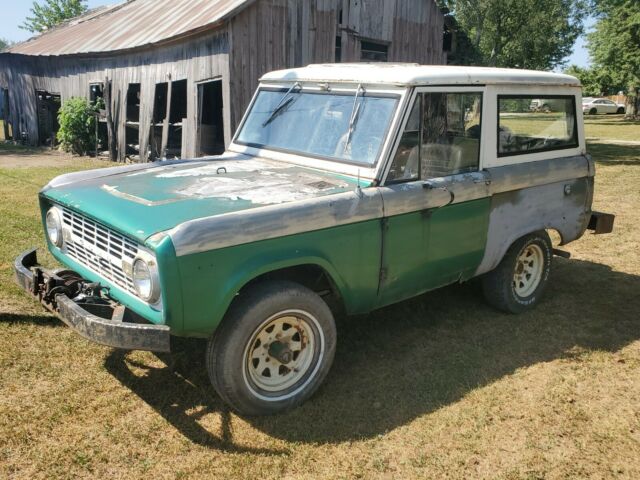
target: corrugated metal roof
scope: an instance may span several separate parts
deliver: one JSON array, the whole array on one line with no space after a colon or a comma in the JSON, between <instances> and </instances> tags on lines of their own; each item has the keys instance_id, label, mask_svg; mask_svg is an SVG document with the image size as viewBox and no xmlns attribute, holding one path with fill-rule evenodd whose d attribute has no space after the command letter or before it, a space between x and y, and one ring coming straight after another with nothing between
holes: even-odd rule
<instances>
[{"instance_id":1,"label":"corrugated metal roof","mask_svg":"<svg viewBox=\"0 0 640 480\"><path fill-rule=\"evenodd\" d=\"M27 41L12 46L7 52L28 55L68 55L111 52L141 47L161 42L211 26L234 14L254 0L130 0L123 3L93 10L84 15L52 29Z\"/></svg>"}]
</instances>

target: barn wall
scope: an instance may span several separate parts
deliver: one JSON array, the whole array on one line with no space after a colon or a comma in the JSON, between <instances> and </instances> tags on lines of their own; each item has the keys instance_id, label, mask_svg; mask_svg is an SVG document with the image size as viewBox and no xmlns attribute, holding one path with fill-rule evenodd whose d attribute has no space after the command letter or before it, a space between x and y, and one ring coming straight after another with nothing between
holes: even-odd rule
<instances>
[{"instance_id":1,"label":"barn wall","mask_svg":"<svg viewBox=\"0 0 640 480\"><path fill-rule=\"evenodd\" d=\"M195 156L197 83L208 79L223 78L223 105L230 105L228 50L227 33L223 31L174 45L135 53L121 54L111 57L33 57L18 55L0 54L0 86L9 89L11 119L16 135L22 130L28 133L30 143L37 144L38 137L36 89L60 94L63 102L72 97L88 97L91 83L103 82L106 77L112 81L112 107L119 145L119 159L124 161L126 96L129 83L141 83L140 152L144 151L148 145L156 83L166 82L170 74L173 81L187 79L187 122L182 126L186 131L182 152L183 156ZM229 108L224 108L225 140L229 141L231 134Z\"/></svg>"},{"instance_id":2,"label":"barn wall","mask_svg":"<svg viewBox=\"0 0 640 480\"><path fill-rule=\"evenodd\" d=\"M335 62L336 37L341 36L342 62L359 62L361 58L360 44L362 40L372 40L388 45L388 60L398 62L415 62L423 64L446 64L446 54L443 50L444 17L433 0L262 0L250 6L229 21L231 103L231 124L236 127L249 103L261 76L271 70L303 66L313 63L331 63Z\"/></svg>"},{"instance_id":3,"label":"barn wall","mask_svg":"<svg viewBox=\"0 0 640 480\"><path fill-rule=\"evenodd\" d=\"M260 0L252 3L229 19L228 24L208 34L168 46L152 48L134 53L122 53L109 57L34 57L0 54L0 87L9 87L11 117L16 136L22 130L27 131L31 142L36 144L38 135L35 89L61 94L63 101L73 96L89 96L89 83L102 82L106 76L113 81L113 109L118 138L120 159L124 160L126 96L128 83L141 83L140 151L145 151L148 145L156 83L167 82L168 74L175 81L186 79L188 83L188 118L184 125L183 157L196 155L197 103L197 82L222 77L225 132L225 142L228 143L244 112L262 75L271 70L335 61L336 38L341 37L342 61L361 61L360 45L362 40L374 41L388 45L388 61L446 64L446 55L442 49L444 19L434 0Z\"/></svg>"}]
</instances>

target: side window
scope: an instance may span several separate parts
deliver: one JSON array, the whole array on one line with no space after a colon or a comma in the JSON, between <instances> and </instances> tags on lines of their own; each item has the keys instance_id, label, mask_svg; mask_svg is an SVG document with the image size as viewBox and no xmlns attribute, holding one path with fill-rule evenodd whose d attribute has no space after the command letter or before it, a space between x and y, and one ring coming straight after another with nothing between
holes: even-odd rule
<instances>
[{"instance_id":1,"label":"side window","mask_svg":"<svg viewBox=\"0 0 640 480\"><path fill-rule=\"evenodd\" d=\"M413 106L403 134L400 140L388 177L388 181L396 181L417 180L419 175L420 133L422 94L418 94Z\"/></svg>"},{"instance_id":2,"label":"side window","mask_svg":"<svg viewBox=\"0 0 640 480\"><path fill-rule=\"evenodd\" d=\"M528 96L498 96L498 153L499 157L567 148L578 147L576 119L575 98L571 96L559 97L548 97L540 100L550 106L550 112L531 111L529 107L532 97Z\"/></svg>"},{"instance_id":3,"label":"side window","mask_svg":"<svg viewBox=\"0 0 640 480\"><path fill-rule=\"evenodd\" d=\"M440 177L477 170L479 166L481 127L482 93L454 93L434 92L421 94L417 98L399 145L387 179L392 182Z\"/></svg>"}]
</instances>

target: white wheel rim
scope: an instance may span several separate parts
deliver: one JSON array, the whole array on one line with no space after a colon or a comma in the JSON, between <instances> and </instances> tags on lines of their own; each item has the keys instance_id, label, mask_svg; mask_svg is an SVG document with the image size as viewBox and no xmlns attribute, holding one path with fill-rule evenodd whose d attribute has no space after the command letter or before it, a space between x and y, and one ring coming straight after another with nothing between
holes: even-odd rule
<instances>
[{"instance_id":1,"label":"white wheel rim","mask_svg":"<svg viewBox=\"0 0 640 480\"><path fill-rule=\"evenodd\" d=\"M520 297L524 298L530 296L536 289L540 283L544 268L544 254L540 246L534 244L530 244L523 249L517 259L513 280L513 287L516 294Z\"/></svg>"},{"instance_id":2,"label":"white wheel rim","mask_svg":"<svg viewBox=\"0 0 640 480\"><path fill-rule=\"evenodd\" d=\"M273 401L288 398L298 393L308 385L319 369L324 351L324 339L318 321L307 312L296 310L287 310L276 314L265 320L255 331L245 349L244 356L245 360L244 373L245 383L252 393L261 399Z\"/></svg>"}]
</instances>

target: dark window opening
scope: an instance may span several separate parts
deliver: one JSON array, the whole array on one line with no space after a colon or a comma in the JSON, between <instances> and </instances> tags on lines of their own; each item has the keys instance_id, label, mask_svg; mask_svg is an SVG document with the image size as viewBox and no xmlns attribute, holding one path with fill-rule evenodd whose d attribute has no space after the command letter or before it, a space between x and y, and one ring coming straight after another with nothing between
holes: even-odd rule
<instances>
[{"instance_id":1,"label":"dark window opening","mask_svg":"<svg viewBox=\"0 0 640 480\"><path fill-rule=\"evenodd\" d=\"M443 51L446 52L450 52L452 51L453 43L453 33L449 27L449 26L445 25L444 27L443 38Z\"/></svg>"},{"instance_id":2,"label":"dark window opening","mask_svg":"<svg viewBox=\"0 0 640 480\"><path fill-rule=\"evenodd\" d=\"M224 138L223 108L222 85L222 80L217 80L198 84L198 156L207 155L216 155L224 152L225 145Z\"/></svg>"},{"instance_id":3,"label":"dark window opening","mask_svg":"<svg viewBox=\"0 0 640 480\"><path fill-rule=\"evenodd\" d=\"M3 140L10 140L13 138L13 134L10 121L9 98L9 93L8 89L0 89L0 122L2 123L0 131Z\"/></svg>"},{"instance_id":4,"label":"dark window opening","mask_svg":"<svg viewBox=\"0 0 640 480\"><path fill-rule=\"evenodd\" d=\"M386 62L388 59L388 45L380 43L370 41L366 41L362 40L361 43L361 60L365 61L374 62Z\"/></svg>"},{"instance_id":5,"label":"dark window opening","mask_svg":"<svg viewBox=\"0 0 640 480\"><path fill-rule=\"evenodd\" d=\"M104 101L104 87L103 83L95 83L90 85L89 98L91 103L99 107L99 113L97 118L96 135L96 154L98 155L102 152L108 150L108 130L106 120L106 115Z\"/></svg>"},{"instance_id":6,"label":"dark window opening","mask_svg":"<svg viewBox=\"0 0 640 480\"><path fill-rule=\"evenodd\" d=\"M38 115L38 128L39 144L54 147L56 143L56 135L59 128L58 115L61 104L61 98L59 94L54 94L46 91L36 90Z\"/></svg>"},{"instance_id":7,"label":"dark window opening","mask_svg":"<svg viewBox=\"0 0 640 480\"><path fill-rule=\"evenodd\" d=\"M127 122L139 122L140 114L140 95L141 87L139 83L133 83L128 86L126 103L127 107L126 112L126 118Z\"/></svg>"},{"instance_id":8,"label":"dark window opening","mask_svg":"<svg viewBox=\"0 0 640 480\"><path fill-rule=\"evenodd\" d=\"M166 114L167 103L168 83L160 83L156 85L155 94L153 116L153 122L160 124L164 121Z\"/></svg>"},{"instance_id":9,"label":"dark window opening","mask_svg":"<svg viewBox=\"0 0 640 480\"><path fill-rule=\"evenodd\" d=\"M174 124L177 123L181 123L187 114L187 80L181 80L172 82L171 110L170 113L170 123Z\"/></svg>"},{"instance_id":10,"label":"dark window opening","mask_svg":"<svg viewBox=\"0 0 640 480\"><path fill-rule=\"evenodd\" d=\"M341 36L337 36L336 38L335 47L335 62L338 63L342 61L342 40Z\"/></svg>"},{"instance_id":11,"label":"dark window opening","mask_svg":"<svg viewBox=\"0 0 640 480\"><path fill-rule=\"evenodd\" d=\"M125 156L135 160L139 159L140 150L139 139L140 102L141 86L139 83L131 83L128 87L126 101L126 124L125 135L126 151Z\"/></svg>"},{"instance_id":12,"label":"dark window opening","mask_svg":"<svg viewBox=\"0 0 640 480\"><path fill-rule=\"evenodd\" d=\"M93 104L94 103L98 101L98 99L104 99L103 84L101 83L96 83L94 84L90 84L90 100Z\"/></svg>"},{"instance_id":13,"label":"dark window opening","mask_svg":"<svg viewBox=\"0 0 640 480\"><path fill-rule=\"evenodd\" d=\"M171 95L170 104L167 105L169 93L169 83L167 82L156 84L153 115L152 114L153 124L150 136L150 141L151 159L166 158L177 158L181 156L182 150L182 138L183 120L187 114L187 80L171 81ZM164 124L167 115L169 116L166 134L166 151L162 153ZM167 113L167 107L170 109Z\"/></svg>"}]
</instances>

